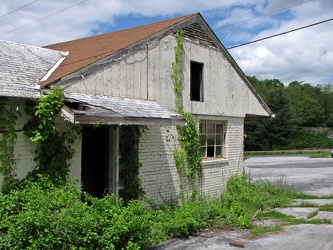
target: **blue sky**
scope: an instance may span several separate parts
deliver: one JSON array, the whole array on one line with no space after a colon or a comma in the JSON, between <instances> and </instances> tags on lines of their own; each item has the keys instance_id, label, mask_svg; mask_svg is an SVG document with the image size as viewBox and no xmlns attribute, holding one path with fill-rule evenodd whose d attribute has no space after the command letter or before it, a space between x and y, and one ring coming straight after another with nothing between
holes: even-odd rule
<instances>
[{"instance_id":1,"label":"blue sky","mask_svg":"<svg viewBox=\"0 0 333 250\"><path fill-rule=\"evenodd\" d=\"M65 0L0 0L0 39L40 46L128 28L192 13L200 12L215 33L226 48L236 45L276 34L328 19L333 18L333 0L194 0ZM256 43L229 50L229 52L247 75L255 75L260 79L280 79L286 84L295 80L311 83L315 85L333 82L333 21L320 25Z\"/></svg>"}]
</instances>

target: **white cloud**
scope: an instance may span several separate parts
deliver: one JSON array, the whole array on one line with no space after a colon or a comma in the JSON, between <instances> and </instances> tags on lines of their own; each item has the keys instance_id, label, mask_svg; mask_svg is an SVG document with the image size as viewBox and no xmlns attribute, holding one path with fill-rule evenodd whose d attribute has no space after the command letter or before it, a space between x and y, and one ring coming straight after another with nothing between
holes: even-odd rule
<instances>
[{"instance_id":1,"label":"white cloud","mask_svg":"<svg viewBox=\"0 0 333 250\"><path fill-rule=\"evenodd\" d=\"M290 33L242 47L236 48L229 51L246 74L255 75L260 79L275 78L281 80L286 84L295 80L318 84L325 83L333 81L333 76L330 67L333 61L332 55L333 53L333 43L331 42L333 38L332 21L327 23ZM290 20L279 20L279 24L275 27L262 31L257 34L253 34L250 40L254 40L276 34L331 18L332 9L333 5L328 5L324 2L320 1L311 1L290 9L294 17ZM266 51L267 56L263 56L257 51ZM279 4L283 1L274 1ZM282 7L275 5L276 9Z\"/></svg>"},{"instance_id":2,"label":"white cloud","mask_svg":"<svg viewBox=\"0 0 333 250\"><path fill-rule=\"evenodd\" d=\"M136 15L141 18L154 17L159 20L196 12L201 12L220 39L227 46L258 39L323 20L332 18L333 0L249 0L245 1L237 0L193 0L189 1L169 0L88 0L84 2L50 17L32 24L31 23L80 2L82 0L40 0L20 10L3 17L1 16L34 1L32 0L22 0L18 1L2 0L0 4L0 39L35 45L43 45L85 37L90 35L102 26L116 29L119 24L118 17L127 17L133 27L137 25L132 15ZM233 49L229 51L246 74L255 75L261 79L276 78L286 83L296 80L314 83L326 83L333 80L331 65L333 61L333 32L331 28L333 21L313 27L249 45ZM295 5L281 13L276 13L258 18L253 17ZM219 28L248 19L252 20L224 28ZM17 30L24 25L28 26ZM99 32L105 32L102 28Z\"/></svg>"}]
</instances>

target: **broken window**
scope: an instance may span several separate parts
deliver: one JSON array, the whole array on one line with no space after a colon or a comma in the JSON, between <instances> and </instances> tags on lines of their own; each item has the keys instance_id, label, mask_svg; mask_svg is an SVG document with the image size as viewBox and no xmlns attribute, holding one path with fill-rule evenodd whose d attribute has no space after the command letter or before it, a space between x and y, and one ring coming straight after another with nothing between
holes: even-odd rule
<instances>
[{"instance_id":1,"label":"broken window","mask_svg":"<svg viewBox=\"0 0 333 250\"><path fill-rule=\"evenodd\" d=\"M209 122L205 123L200 123L200 141L201 149L200 147L201 157L205 158L216 157L223 157L224 155L224 145L225 133L224 124L222 123L218 123Z\"/></svg>"},{"instance_id":2,"label":"broken window","mask_svg":"<svg viewBox=\"0 0 333 250\"><path fill-rule=\"evenodd\" d=\"M203 66L204 64L196 62L191 61L191 66L190 85L190 95L191 101L203 101Z\"/></svg>"}]
</instances>

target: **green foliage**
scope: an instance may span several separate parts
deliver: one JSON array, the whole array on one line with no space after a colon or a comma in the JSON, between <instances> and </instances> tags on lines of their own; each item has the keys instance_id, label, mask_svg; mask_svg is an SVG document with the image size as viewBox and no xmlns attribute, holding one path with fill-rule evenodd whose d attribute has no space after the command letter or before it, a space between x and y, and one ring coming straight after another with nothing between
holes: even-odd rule
<instances>
[{"instance_id":1,"label":"green foliage","mask_svg":"<svg viewBox=\"0 0 333 250\"><path fill-rule=\"evenodd\" d=\"M144 191L141 184L141 180L139 176L139 171L141 164L139 161L139 156L138 147L139 143L144 127L136 126L122 126L121 129L120 143L119 147L120 159L120 165L124 165L124 170L120 174L121 178L123 179L126 192L126 198L129 200L142 198L144 195Z\"/></svg>"},{"instance_id":2,"label":"green foliage","mask_svg":"<svg viewBox=\"0 0 333 250\"><path fill-rule=\"evenodd\" d=\"M309 133L305 134L301 127L331 126L333 114L333 85L329 84L321 86L313 86L307 83L302 83L297 81L291 82L286 88L278 79L268 80L259 80L253 76L248 78L273 112L275 114L275 118L259 120L245 121L245 132L247 135L244 142L246 150L252 151L259 150L289 149L310 148L317 148L332 147L333 141L323 137L320 133Z\"/></svg>"},{"instance_id":3,"label":"green foliage","mask_svg":"<svg viewBox=\"0 0 333 250\"><path fill-rule=\"evenodd\" d=\"M186 164L186 154L183 148L175 148L173 154L177 171L179 178L180 195L180 199L183 203L185 201L184 192L184 184L186 173L185 174Z\"/></svg>"},{"instance_id":4,"label":"green foliage","mask_svg":"<svg viewBox=\"0 0 333 250\"><path fill-rule=\"evenodd\" d=\"M296 149L313 148L331 148L333 144L333 140L329 139L328 136L328 132L312 132L304 128L298 128L292 133L290 137L291 141L288 148Z\"/></svg>"},{"instance_id":5,"label":"green foliage","mask_svg":"<svg viewBox=\"0 0 333 250\"><path fill-rule=\"evenodd\" d=\"M35 99L34 101L30 101L27 105L26 112L34 118L25 125L25 132L27 136L29 136L30 140L35 143L42 142L57 134L59 129L55 125L55 119L61 110L63 104L64 98L64 94L62 90L58 88L54 88L49 94L41 93L40 99Z\"/></svg>"},{"instance_id":6,"label":"green foliage","mask_svg":"<svg viewBox=\"0 0 333 250\"><path fill-rule=\"evenodd\" d=\"M32 182L28 181L22 184L21 188L1 197L0 198L0 249L138 249L148 244L149 238L152 212L137 201L131 201L127 207L124 206L121 200L113 196L106 196L102 199L93 198L77 189L73 188L73 182L69 181L61 187L54 186L50 180L42 176L38 176L37 180Z\"/></svg>"},{"instance_id":7,"label":"green foliage","mask_svg":"<svg viewBox=\"0 0 333 250\"><path fill-rule=\"evenodd\" d=\"M19 111L17 102L10 105L8 99L4 97L0 97L0 164L0 172L4 178L1 190L2 193L8 193L11 187L15 185L16 182L13 171L14 171L16 164L14 157L14 150L16 142L17 136L15 128L16 122L18 118L21 114Z\"/></svg>"},{"instance_id":8,"label":"green foliage","mask_svg":"<svg viewBox=\"0 0 333 250\"><path fill-rule=\"evenodd\" d=\"M292 121L298 125L304 127L313 126L311 127L321 126L325 126L325 117L324 110L320 102L321 96L321 91L319 87L314 87L307 83L303 84L297 81L291 83L285 88L284 92L285 96L288 100L290 107L292 111Z\"/></svg>"},{"instance_id":9,"label":"green foliage","mask_svg":"<svg viewBox=\"0 0 333 250\"><path fill-rule=\"evenodd\" d=\"M247 228L252 227L252 220L257 211L276 207L287 206L292 199L292 194L287 189L282 186L275 186L264 180L253 181L250 177L244 174L233 176L227 181L227 192L222 197L223 202L229 211L229 219L228 223L236 224L238 226L242 228Z\"/></svg>"},{"instance_id":10,"label":"green foliage","mask_svg":"<svg viewBox=\"0 0 333 250\"><path fill-rule=\"evenodd\" d=\"M191 113L184 112L180 113L187 119L187 124L184 126L179 126L177 127L179 134L179 140L183 149L186 153L186 157L187 167L185 171L185 174L190 183L191 187L192 187L191 200L194 201L197 195L197 190L195 186L197 179L202 177L202 171L203 171L200 153L200 133L195 122ZM183 165L178 166L176 165L177 169Z\"/></svg>"},{"instance_id":11,"label":"green foliage","mask_svg":"<svg viewBox=\"0 0 333 250\"><path fill-rule=\"evenodd\" d=\"M172 63L173 71L173 75L172 73L171 77L174 81L175 101L177 109L177 113L183 111L183 104L182 87L183 89L182 82L182 73L183 53L183 41L184 31L182 30L177 30L176 34L175 34L177 42L177 44L174 48L175 52L175 62Z\"/></svg>"},{"instance_id":12,"label":"green foliage","mask_svg":"<svg viewBox=\"0 0 333 250\"><path fill-rule=\"evenodd\" d=\"M75 152L71 147L77 137L80 128L76 125L67 131L60 133L59 129L55 125L55 120L61 109L64 99L64 95L62 90L58 88L54 88L49 94L41 94L41 97L27 103L26 113L32 116L32 120L26 123L23 129L25 133L33 143L37 143L37 147L35 160L38 164L35 169L27 176L35 178L37 174L47 174L53 182L61 184L66 178L69 172L70 162Z\"/></svg>"},{"instance_id":13,"label":"green foliage","mask_svg":"<svg viewBox=\"0 0 333 250\"><path fill-rule=\"evenodd\" d=\"M243 228L253 228L252 222L256 215L263 216L259 211L278 206L285 206L291 199L291 194L283 188L274 186L265 181L253 182L246 174L231 177L227 184L227 190L220 198L215 200L202 198L196 202L185 202L180 206L171 206L166 204L162 210L156 210L143 206L141 202L132 199L126 207L121 198L107 195L101 199L94 198L74 187L75 182L67 180L62 186L56 186L46 176L38 175L36 181L27 180L21 184L19 188L14 190L7 194L0 197L0 249L139 249L173 237L185 237L210 227L217 227L227 225L237 226Z\"/></svg>"},{"instance_id":14,"label":"green foliage","mask_svg":"<svg viewBox=\"0 0 333 250\"><path fill-rule=\"evenodd\" d=\"M175 62L172 63L173 71L172 78L174 82L175 102L177 110L176 111L187 119L187 125L183 126L178 126L177 129L179 133L179 139L181 143L181 149L174 148L174 156L177 170L180 180L180 196L181 200L184 200L184 176L188 179L192 191L190 199L193 201L197 197L196 180L202 176L202 168L200 152L200 133L198 129L191 113L184 112L183 108L182 81L183 48L183 42L184 30L177 30L176 35L177 44L175 47ZM186 165L185 160L184 153L186 153Z\"/></svg>"}]
</instances>

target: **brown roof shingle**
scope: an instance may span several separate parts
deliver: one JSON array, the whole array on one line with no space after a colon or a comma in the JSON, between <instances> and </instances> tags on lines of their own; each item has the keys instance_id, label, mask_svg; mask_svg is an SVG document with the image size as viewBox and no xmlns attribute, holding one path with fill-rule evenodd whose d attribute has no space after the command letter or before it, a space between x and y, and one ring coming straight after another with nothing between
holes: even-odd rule
<instances>
[{"instance_id":1,"label":"brown roof shingle","mask_svg":"<svg viewBox=\"0 0 333 250\"><path fill-rule=\"evenodd\" d=\"M192 14L184 16L150 24L133 28L85 38L75 40L51 45L45 46L45 48L53 49L54 50L67 51L70 53L57 69L43 85L42 87L62 77L78 70L112 54L138 42L152 35L183 21L197 14Z\"/></svg>"}]
</instances>

